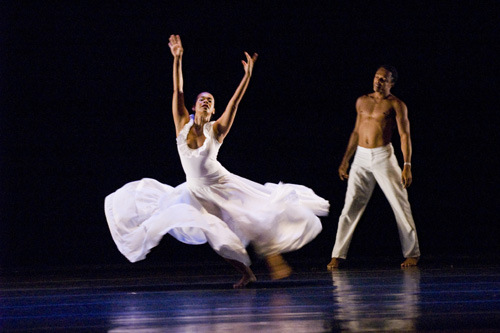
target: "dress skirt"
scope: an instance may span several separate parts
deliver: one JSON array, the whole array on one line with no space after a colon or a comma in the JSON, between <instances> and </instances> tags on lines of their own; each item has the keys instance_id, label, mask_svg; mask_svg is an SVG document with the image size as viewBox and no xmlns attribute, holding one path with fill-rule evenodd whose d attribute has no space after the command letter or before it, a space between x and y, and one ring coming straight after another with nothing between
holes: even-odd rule
<instances>
[{"instance_id":1,"label":"dress skirt","mask_svg":"<svg viewBox=\"0 0 500 333\"><path fill-rule=\"evenodd\" d=\"M245 248L251 243L258 254L262 256L296 250L313 240L322 229L321 222L318 216L328 215L329 202L318 196L309 188L301 185L280 183L276 184L270 183L263 185L230 173L209 185L199 183L191 179L175 187L164 184L150 178L146 178L128 183L105 198L105 214L112 237L119 250L129 261L134 262L144 259L151 249L157 245L164 235L168 234L185 244L199 244L208 243L221 257L236 260L250 266L250 259Z\"/></svg>"}]
</instances>

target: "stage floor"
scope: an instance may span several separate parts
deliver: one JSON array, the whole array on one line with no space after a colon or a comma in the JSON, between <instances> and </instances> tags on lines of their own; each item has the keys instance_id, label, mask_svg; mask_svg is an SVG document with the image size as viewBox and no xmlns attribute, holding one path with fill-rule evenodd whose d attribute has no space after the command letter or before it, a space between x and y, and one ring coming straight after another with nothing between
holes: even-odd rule
<instances>
[{"instance_id":1,"label":"stage floor","mask_svg":"<svg viewBox=\"0 0 500 333\"><path fill-rule=\"evenodd\" d=\"M78 267L35 271L25 270L3 272L0 287L0 331L37 331L183 332L383 332L500 332L500 266L495 263L478 263L457 259L445 262L423 263L418 268L400 269L395 262L379 262L375 265L365 262L352 263L332 272L325 271L326 263L291 262L295 273L285 280L271 281L262 262L256 265L257 282L242 290L233 290L231 286L240 277L220 262L201 267L179 264L159 267L133 266Z\"/></svg>"}]
</instances>

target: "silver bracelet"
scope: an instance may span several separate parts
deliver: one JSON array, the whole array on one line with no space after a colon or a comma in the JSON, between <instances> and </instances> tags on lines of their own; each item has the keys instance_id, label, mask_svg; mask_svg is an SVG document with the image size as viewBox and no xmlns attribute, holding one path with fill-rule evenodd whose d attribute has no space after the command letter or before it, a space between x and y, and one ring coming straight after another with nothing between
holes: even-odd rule
<instances>
[{"instance_id":1,"label":"silver bracelet","mask_svg":"<svg viewBox=\"0 0 500 333\"><path fill-rule=\"evenodd\" d=\"M408 165L411 166L411 163L409 162L404 162L404 165Z\"/></svg>"}]
</instances>

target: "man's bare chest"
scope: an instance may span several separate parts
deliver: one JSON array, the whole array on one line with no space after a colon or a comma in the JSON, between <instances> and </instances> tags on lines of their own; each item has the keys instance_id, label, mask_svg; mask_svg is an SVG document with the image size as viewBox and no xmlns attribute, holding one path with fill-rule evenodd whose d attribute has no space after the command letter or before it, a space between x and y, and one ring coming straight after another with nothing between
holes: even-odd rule
<instances>
[{"instance_id":1,"label":"man's bare chest","mask_svg":"<svg viewBox=\"0 0 500 333\"><path fill-rule=\"evenodd\" d=\"M369 102L364 104L360 106L359 111L362 120L370 120L387 121L394 118L394 111L390 103L386 103L382 102L381 103Z\"/></svg>"}]
</instances>

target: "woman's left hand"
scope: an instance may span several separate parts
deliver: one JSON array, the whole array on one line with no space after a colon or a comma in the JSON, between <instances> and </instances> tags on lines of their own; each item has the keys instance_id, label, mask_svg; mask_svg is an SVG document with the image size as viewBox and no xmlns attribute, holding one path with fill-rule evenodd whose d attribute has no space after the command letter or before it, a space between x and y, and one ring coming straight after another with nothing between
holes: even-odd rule
<instances>
[{"instance_id":1,"label":"woman's left hand","mask_svg":"<svg viewBox=\"0 0 500 333\"><path fill-rule=\"evenodd\" d=\"M253 54L251 58L247 52L244 52L246 57L247 61L242 60L242 62L245 72L246 73L250 75L252 74L253 68L256 61L258 57L258 54L256 53Z\"/></svg>"}]
</instances>

